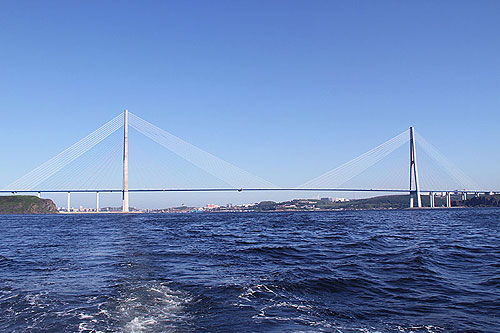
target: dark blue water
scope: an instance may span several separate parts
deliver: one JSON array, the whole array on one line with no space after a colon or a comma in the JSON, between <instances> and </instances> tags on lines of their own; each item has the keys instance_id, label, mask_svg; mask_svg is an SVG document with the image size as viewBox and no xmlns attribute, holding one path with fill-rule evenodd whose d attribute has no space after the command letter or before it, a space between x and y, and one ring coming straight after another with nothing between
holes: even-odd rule
<instances>
[{"instance_id":1,"label":"dark blue water","mask_svg":"<svg viewBox=\"0 0 500 333\"><path fill-rule=\"evenodd\" d=\"M397 332L500 331L500 209L458 210L336 212L316 213L269 213L157 215L113 215L0 216L0 332L70 331L169 332L201 331L280 332L284 331L331 332Z\"/></svg>"}]
</instances>

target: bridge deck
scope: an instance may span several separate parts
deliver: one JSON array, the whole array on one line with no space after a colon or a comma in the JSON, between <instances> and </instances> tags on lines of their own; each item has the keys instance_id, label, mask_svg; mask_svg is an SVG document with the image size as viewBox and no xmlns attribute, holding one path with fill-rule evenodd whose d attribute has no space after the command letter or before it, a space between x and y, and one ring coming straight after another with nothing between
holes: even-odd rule
<instances>
[{"instance_id":1,"label":"bridge deck","mask_svg":"<svg viewBox=\"0 0 500 333\"><path fill-rule=\"evenodd\" d=\"M291 191L314 192L374 192L397 193L407 193L414 192L407 189L369 189L347 188L167 188L163 189L129 189L128 192L226 192L271 191ZM40 192L47 193L65 193L69 192L73 193L104 192L122 192L122 189L68 189L64 190L0 190L0 193L36 193ZM424 189L420 192L444 192L467 193L487 193L500 194L500 192L495 191L473 190L426 190Z\"/></svg>"}]
</instances>

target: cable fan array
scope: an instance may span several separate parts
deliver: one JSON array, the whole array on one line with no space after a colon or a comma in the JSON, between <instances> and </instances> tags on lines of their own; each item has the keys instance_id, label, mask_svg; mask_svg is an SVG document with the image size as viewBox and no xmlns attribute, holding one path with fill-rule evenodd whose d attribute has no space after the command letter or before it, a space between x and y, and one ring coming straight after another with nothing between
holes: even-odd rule
<instances>
[{"instance_id":1,"label":"cable fan array","mask_svg":"<svg viewBox=\"0 0 500 333\"><path fill-rule=\"evenodd\" d=\"M209 153L195 146L160 128L129 112L130 118L130 126L169 150L203 170L230 185L234 187L272 188L276 186L271 183Z\"/></svg>"},{"instance_id":2,"label":"cable fan array","mask_svg":"<svg viewBox=\"0 0 500 333\"><path fill-rule=\"evenodd\" d=\"M313 179L299 186L299 188L336 188L341 186L358 175L362 173L390 154L409 140L409 130L406 130L373 149Z\"/></svg>"},{"instance_id":3,"label":"cable fan array","mask_svg":"<svg viewBox=\"0 0 500 333\"><path fill-rule=\"evenodd\" d=\"M97 145L117 130L123 126L123 114L120 114L93 132L38 167L34 169L10 184L6 186L6 189L19 190L29 190L36 189L36 187L61 170Z\"/></svg>"},{"instance_id":4,"label":"cable fan array","mask_svg":"<svg viewBox=\"0 0 500 333\"><path fill-rule=\"evenodd\" d=\"M119 129L123 127L123 115L122 113L84 138L41 165L7 186L6 189L15 191L26 190L87 189L95 190L100 186L105 186L117 189L121 188L120 178L116 177L122 171L118 169L122 151L122 144L118 141L113 144L103 140L108 138ZM276 188L275 185L209 153L191 144L129 112L130 126L139 132L208 174L222 181L225 187L244 188ZM143 176L142 169L138 169L138 175ZM108 181L114 177L114 186ZM94 155L86 159L81 156ZM108 146L103 149L97 144ZM158 179L158 184L162 182ZM137 148L135 151L140 152Z\"/></svg>"},{"instance_id":5,"label":"cable fan array","mask_svg":"<svg viewBox=\"0 0 500 333\"><path fill-rule=\"evenodd\" d=\"M110 189L119 189L121 185L121 158L123 145L120 135L114 133L123 126L123 112L84 138L10 184L5 189L14 191L19 190L100 189L103 185ZM406 130L367 152L297 187L303 189L353 188L372 189L405 189L408 185L408 151L402 148L409 140L409 130ZM187 142L176 136L129 112L129 123L132 128L187 162L212 177L233 188L279 189L279 187ZM416 139L420 172L421 189L431 191L463 189L477 190L481 187L451 162L417 132ZM137 189L146 188L158 188L155 183L167 186L182 176L174 171L161 169L172 164L163 162L157 163L156 169L148 165L141 165L135 169ZM198 187L197 183L191 184L187 178L181 184ZM141 155L141 150L134 148L132 152L137 152L136 159ZM168 180L167 184L163 184L161 180ZM190 168L183 169L192 172Z\"/></svg>"}]
</instances>

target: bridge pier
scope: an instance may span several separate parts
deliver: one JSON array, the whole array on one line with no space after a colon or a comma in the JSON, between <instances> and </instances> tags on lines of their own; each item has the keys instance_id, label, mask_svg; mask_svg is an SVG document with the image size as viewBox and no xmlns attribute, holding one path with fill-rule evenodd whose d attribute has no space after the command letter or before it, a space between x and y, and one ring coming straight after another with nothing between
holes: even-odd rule
<instances>
[{"instance_id":1,"label":"bridge pier","mask_svg":"<svg viewBox=\"0 0 500 333\"><path fill-rule=\"evenodd\" d=\"M451 194L450 192L446 192L446 207L449 208L452 206L451 201Z\"/></svg>"},{"instance_id":2,"label":"bridge pier","mask_svg":"<svg viewBox=\"0 0 500 333\"><path fill-rule=\"evenodd\" d=\"M429 192L429 200L430 208L435 208L435 193L433 192Z\"/></svg>"},{"instance_id":3,"label":"bridge pier","mask_svg":"<svg viewBox=\"0 0 500 333\"><path fill-rule=\"evenodd\" d=\"M70 207L71 199L71 192L67 192L67 212L70 212L71 210L71 205Z\"/></svg>"},{"instance_id":4,"label":"bridge pier","mask_svg":"<svg viewBox=\"0 0 500 333\"><path fill-rule=\"evenodd\" d=\"M100 200L99 196L99 193L97 190L96 195L96 212L99 212L100 208L99 203L100 205L99 198Z\"/></svg>"},{"instance_id":5,"label":"bridge pier","mask_svg":"<svg viewBox=\"0 0 500 333\"><path fill-rule=\"evenodd\" d=\"M41 192L38 192L37 195L38 198L41 198Z\"/></svg>"},{"instance_id":6,"label":"bridge pier","mask_svg":"<svg viewBox=\"0 0 500 333\"><path fill-rule=\"evenodd\" d=\"M467 192L463 192L462 195L462 199L461 197L462 201L468 200L467 199Z\"/></svg>"}]
</instances>

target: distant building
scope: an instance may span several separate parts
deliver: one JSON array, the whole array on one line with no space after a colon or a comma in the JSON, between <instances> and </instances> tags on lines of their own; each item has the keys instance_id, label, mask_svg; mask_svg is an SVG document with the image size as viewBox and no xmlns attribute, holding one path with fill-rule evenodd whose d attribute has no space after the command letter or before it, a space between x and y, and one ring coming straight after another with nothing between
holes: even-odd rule
<instances>
[{"instance_id":1,"label":"distant building","mask_svg":"<svg viewBox=\"0 0 500 333\"><path fill-rule=\"evenodd\" d=\"M343 198L335 198L329 197L325 197L320 199L321 201L336 202L344 202L349 201L349 199Z\"/></svg>"}]
</instances>

